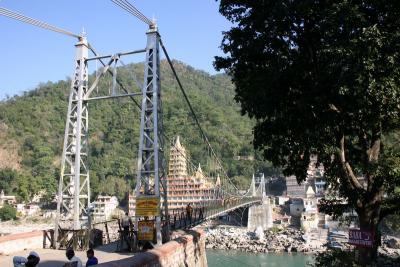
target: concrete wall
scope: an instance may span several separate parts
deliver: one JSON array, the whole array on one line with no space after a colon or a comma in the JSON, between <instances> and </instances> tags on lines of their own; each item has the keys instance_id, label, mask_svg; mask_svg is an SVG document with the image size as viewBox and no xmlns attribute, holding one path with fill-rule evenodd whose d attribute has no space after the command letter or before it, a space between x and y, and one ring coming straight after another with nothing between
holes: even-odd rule
<instances>
[{"instance_id":1,"label":"concrete wall","mask_svg":"<svg viewBox=\"0 0 400 267\"><path fill-rule=\"evenodd\" d=\"M272 208L270 203L269 198L267 198L263 200L262 205L257 205L251 206L249 209L248 220L248 230L253 231L258 227L262 227L263 230L270 229L273 225L272 212Z\"/></svg>"},{"instance_id":2,"label":"concrete wall","mask_svg":"<svg viewBox=\"0 0 400 267\"><path fill-rule=\"evenodd\" d=\"M31 232L14 234L9 235L0 237L0 255L8 255L8 254L24 250L27 250L41 248L43 247L43 231L35 231Z\"/></svg>"},{"instance_id":3,"label":"concrete wall","mask_svg":"<svg viewBox=\"0 0 400 267\"><path fill-rule=\"evenodd\" d=\"M180 267L180 266L199 267L207 267L207 262L205 248L205 233L201 230L188 230L175 233L173 234L177 237L175 239L157 248L138 254L133 257L115 261L108 262L96 265L100 267L171 267L175 266Z\"/></svg>"}]
</instances>

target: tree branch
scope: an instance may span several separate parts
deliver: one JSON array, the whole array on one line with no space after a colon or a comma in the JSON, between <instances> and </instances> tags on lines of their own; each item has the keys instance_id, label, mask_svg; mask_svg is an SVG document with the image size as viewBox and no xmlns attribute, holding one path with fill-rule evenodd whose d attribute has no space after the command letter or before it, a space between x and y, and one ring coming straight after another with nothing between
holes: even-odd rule
<instances>
[{"instance_id":1,"label":"tree branch","mask_svg":"<svg viewBox=\"0 0 400 267\"><path fill-rule=\"evenodd\" d=\"M330 110L331 110L339 114L342 112L333 104L328 104Z\"/></svg>"},{"instance_id":2,"label":"tree branch","mask_svg":"<svg viewBox=\"0 0 400 267\"><path fill-rule=\"evenodd\" d=\"M379 158L381 142L381 126L379 125L380 126L375 129L374 130L372 136L372 141L370 146L366 152L367 154L368 160L368 164L370 165L374 163L378 162ZM367 172L366 176L368 183L368 190L370 190L370 185L374 184L373 183L373 180L374 176Z\"/></svg>"},{"instance_id":3,"label":"tree branch","mask_svg":"<svg viewBox=\"0 0 400 267\"><path fill-rule=\"evenodd\" d=\"M380 138L376 138L373 142L369 150L368 151L368 156L369 162L374 162L378 161L379 157L380 149L380 145L381 141Z\"/></svg>"},{"instance_id":4,"label":"tree branch","mask_svg":"<svg viewBox=\"0 0 400 267\"><path fill-rule=\"evenodd\" d=\"M346 160L345 153L345 139L344 134L343 134L340 140L340 150L339 154L343 169L347 175L348 180L349 180L351 185L353 188L354 189L363 189L363 187L358 180L353 171L350 165Z\"/></svg>"}]
</instances>

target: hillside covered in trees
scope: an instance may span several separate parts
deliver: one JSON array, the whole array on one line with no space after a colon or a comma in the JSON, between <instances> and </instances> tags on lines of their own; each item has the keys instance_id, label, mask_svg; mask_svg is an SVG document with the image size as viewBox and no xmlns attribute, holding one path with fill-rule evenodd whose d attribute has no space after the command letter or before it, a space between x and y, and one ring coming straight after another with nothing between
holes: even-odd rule
<instances>
[{"instance_id":1,"label":"hillside covered in trees","mask_svg":"<svg viewBox=\"0 0 400 267\"><path fill-rule=\"evenodd\" d=\"M68 99L71 80L40 84L36 89L0 102L0 188L8 194L15 194L22 200L28 200L37 192L46 192L46 196L51 199L56 191L58 181ZM261 161L259 155L255 154L251 143L253 122L248 118L240 115L240 109L234 100L234 88L228 76L222 74L211 75L175 61L174 64L202 125L217 154L222 160L228 173L239 187L246 188L253 172L264 172L268 174L276 172L269 164ZM89 114L90 174L93 197L99 194L115 194L122 200L128 191L134 187L136 177L137 153L139 135L140 114L137 108L129 98L89 102ZM164 119L167 149L174 136L179 135L193 162L207 165L207 150L175 80L166 62L162 61L161 68ZM132 64L118 69L119 78L127 88L135 87L132 78L132 73L140 79L143 75L143 64ZM111 80L109 76L99 84L99 90L108 91ZM238 160L237 156L254 156L255 160ZM95 78L91 74L90 81Z\"/></svg>"}]
</instances>

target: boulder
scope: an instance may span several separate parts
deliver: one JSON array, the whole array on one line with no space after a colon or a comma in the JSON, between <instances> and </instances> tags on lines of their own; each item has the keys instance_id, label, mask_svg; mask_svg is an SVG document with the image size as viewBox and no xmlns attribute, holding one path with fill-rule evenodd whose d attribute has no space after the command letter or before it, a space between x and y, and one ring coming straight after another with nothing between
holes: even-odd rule
<instances>
[{"instance_id":1,"label":"boulder","mask_svg":"<svg viewBox=\"0 0 400 267\"><path fill-rule=\"evenodd\" d=\"M395 249L400 249L400 241L398 239L394 238L391 238L387 239L385 243L386 243L387 247Z\"/></svg>"},{"instance_id":2,"label":"boulder","mask_svg":"<svg viewBox=\"0 0 400 267\"><path fill-rule=\"evenodd\" d=\"M255 231L255 235L258 240L263 240L264 238L264 232L262 228L262 227L259 226Z\"/></svg>"}]
</instances>

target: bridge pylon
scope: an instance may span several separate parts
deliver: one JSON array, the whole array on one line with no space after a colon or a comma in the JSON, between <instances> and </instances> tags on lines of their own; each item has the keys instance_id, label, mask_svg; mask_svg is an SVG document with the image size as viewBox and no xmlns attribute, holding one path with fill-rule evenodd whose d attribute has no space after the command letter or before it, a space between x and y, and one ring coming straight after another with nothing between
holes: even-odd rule
<instances>
[{"instance_id":1,"label":"bridge pylon","mask_svg":"<svg viewBox=\"0 0 400 267\"><path fill-rule=\"evenodd\" d=\"M88 44L85 36L81 36L76 46L75 69L74 75L71 84L68 107L61 164L61 171L57 199L57 210L55 226L55 234L53 244L54 247L58 247L57 241L60 233L60 228L66 228L73 231L72 237L73 241L73 247L77 246L76 242L80 242L75 236L79 230L85 227L87 211L90 201L90 185L88 163L88 102L83 100L88 88L88 70L87 66L88 50Z\"/></svg>"},{"instance_id":2,"label":"bridge pylon","mask_svg":"<svg viewBox=\"0 0 400 267\"><path fill-rule=\"evenodd\" d=\"M250 187L251 196L254 197L256 196L256 192L255 181L255 177L253 173L251 184Z\"/></svg>"},{"instance_id":3,"label":"bridge pylon","mask_svg":"<svg viewBox=\"0 0 400 267\"><path fill-rule=\"evenodd\" d=\"M168 215L165 164L164 151L164 133L162 117L161 87L160 80L160 36L157 29L157 25L153 24L147 33L146 60L144 70L144 83L142 89L141 118L140 127L140 134L138 156L137 178L135 191L136 201L141 198L150 196L158 199L163 205L164 211L160 209L160 213L155 216L155 224L157 245L162 245L162 228L161 221L162 213L166 219ZM169 226L166 224L166 237L168 240L169 234ZM138 215L136 218L136 228L138 225ZM151 186L151 180L155 182Z\"/></svg>"},{"instance_id":4,"label":"bridge pylon","mask_svg":"<svg viewBox=\"0 0 400 267\"><path fill-rule=\"evenodd\" d=\"M261 189L261 195L264 199L266 196L266 192L265 179L264 172L261 177L261 181L260 185Z\"/></svg>"}]
</instances>

